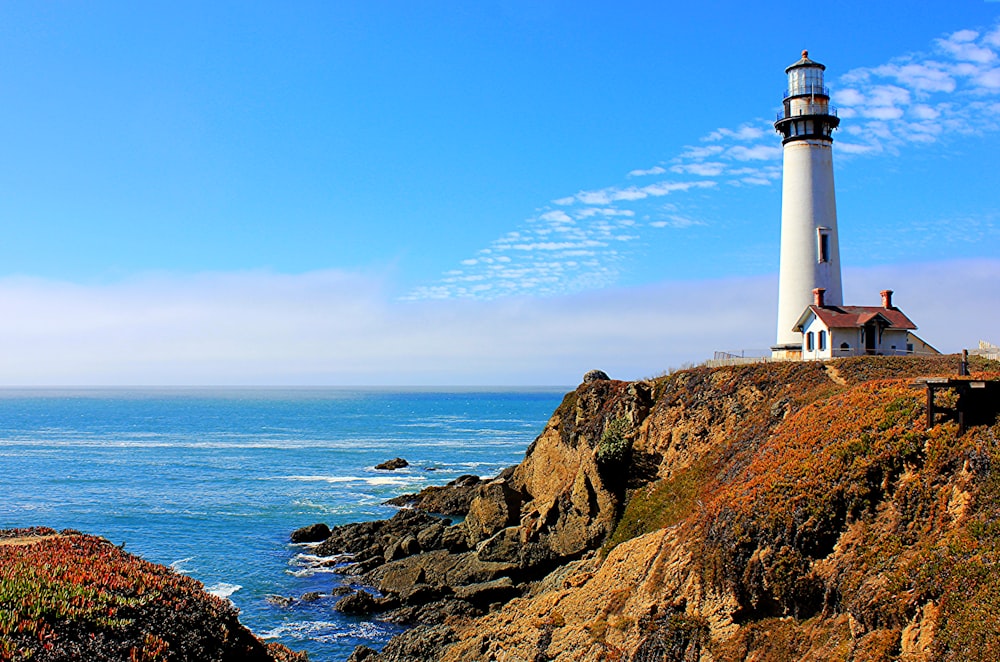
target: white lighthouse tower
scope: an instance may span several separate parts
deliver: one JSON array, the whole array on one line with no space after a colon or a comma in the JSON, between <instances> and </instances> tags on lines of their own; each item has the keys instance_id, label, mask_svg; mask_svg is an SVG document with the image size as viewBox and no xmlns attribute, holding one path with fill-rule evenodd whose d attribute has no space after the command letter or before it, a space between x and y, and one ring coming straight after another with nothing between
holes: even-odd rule
<instances>
[{"instance_id":1,"label":"white lighthouse tower","mask_svg":"<svg viewBox=\"0 0 1000 662\"><path fill-rule=\"evenodd\" d=\"M843 304L832 154L832 132L840 124L835 110L829 106L829 91L824 85L824 65L809 59L807 51L803 51L801 59L787 68L788 86L784 98L783 108L774 125L783 138L783 169L780 268L777 328L777 342L771 349L775 358L799 358L802 350L802 333L794 328L801 314L813 301L815 288L824 289L826 305L838 306Z\"/></svg>"}]
</instances>

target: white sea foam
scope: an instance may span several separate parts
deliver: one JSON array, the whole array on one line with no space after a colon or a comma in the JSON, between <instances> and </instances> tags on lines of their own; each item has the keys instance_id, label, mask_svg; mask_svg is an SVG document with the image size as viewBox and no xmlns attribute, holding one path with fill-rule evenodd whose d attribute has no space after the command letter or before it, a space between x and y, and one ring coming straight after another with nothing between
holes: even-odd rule
<instances>
[{"instance_id":1,"label":"white sea foam","mask_svg":"<svg viewBox=\"0 0 1000 662\"><path fill-rule=\"evenodd\" d=\"M345 554L330 556L319 556L311 554L300 553L289 559L289 565L297 569L287 569L285 573L297 577L308 577L316 574L335 573L335 568L342 563L349 562L352 558L350 554Z\"/></svg>"},{"instance_id":2,"label":"white sea foam","mask_svg":"<svg viewBox=\"0 0 1000 662\"><path fill-rule=\"evenodd\" d=\"M374 477L352 476L295 475L282 477L286 480L309 482L324 482L332 484L351 483L361 483L372 486L389 485L409 485L410 483L425 482L427 478L422 476L407 474L396 476L382 476Z\"/></svg>"},{"instance_id":3,"label":"white sea foam","mask_svg":"<svg viewBox=\"0 0 1000 662\"><path fill-rule=\"evenodd\" d=\"M284 637L296 640L309 640L327 643L333 643L345 639L360 639L379 640L386 639L394 632L387 627L371 622L364 622L347 625L343 622L315 621L297 621L283 624L270 630L262 632L258 636L263 639L272 639Z\"/></svg>"},{"instance_id":4,"label":"white sea foam","mask_svg":"<svg viewBox=\"0 0 1000 662\"><path fill-rule=\"evenodd\" d=\"M364 481L365 478L353 476L331 476L309 475L294 475L281 477L287 480L309 482L325 482L333 484L337 483L360 482Z\"/></svg>"},{"instance_id":5,"label":"white sea foam","mask_svg":"<svg viewBox=\"0 0 1000 662\"><path fill-rule=\"evenodd\" d=\"M224 599L228 599L236 592L242 588L242 586L223 582L221 582L205 588L207 593Z\"/></svg>"},{"instance_id":6,"label":"white sea foam","mask_svg":"<svg viewBox=\"0 0 1000 662\"><path fill-rule=\"evenodd\" d=\"M188 563L194 559L194 557L188 557L182 559L176 560L169 564L169 567L175 572L182 574L189 574L190 570L184 567L184 564Z\"/></svg>"}]
</instances>

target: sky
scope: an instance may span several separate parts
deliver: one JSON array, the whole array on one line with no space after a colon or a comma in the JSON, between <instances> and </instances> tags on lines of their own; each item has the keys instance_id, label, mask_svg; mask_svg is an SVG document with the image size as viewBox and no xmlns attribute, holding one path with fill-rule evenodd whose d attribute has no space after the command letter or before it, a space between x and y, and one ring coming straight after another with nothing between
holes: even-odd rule
<instances>
[{"instance_id":1,"label":"sky","mask_svg":"<svg viewBox=\"0 0 1000 662\"><path fill-rule=\"evenodd\" d=\"M763 352L775 340L782 145L772 126L785 86L784 70L805 49L822 64L842 123L833 142L845 304L876 305L887 287L930 344L950 353L1000 335L1000 2L961 0L938 3L841 1L820 13L784 3L555 1L211 3L7 2L0 12L0 385L574 385L592 367L623 379L645 378L710 358L715 351Z\"/></svg>"}]
</instances>

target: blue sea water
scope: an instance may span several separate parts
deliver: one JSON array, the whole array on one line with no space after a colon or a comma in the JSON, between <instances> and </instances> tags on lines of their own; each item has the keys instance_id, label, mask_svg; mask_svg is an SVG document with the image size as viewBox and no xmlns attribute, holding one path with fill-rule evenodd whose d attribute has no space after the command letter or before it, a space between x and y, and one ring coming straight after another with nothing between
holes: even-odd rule
<instances>
[{"instance_id":1,"label":"blue sea water","mask_svg":"<svg viewBox=\"0 0 1000 662\"><path fill-rule=\"evenodd\" d=\"M308 547L291 545L287 538L293 529L320 521L332 526L360 520L390 517L396 510L380 504L388 498L468 474L490 476L518 461L561 399L565 389L174 389L0 389L0 528L36 526L77 529L102 536L151 561L168 565L203 582L210 591L230 599L241 611L241 621L260 636L308 652L314 662L344 660L359 642L378 648L399 630L395 625L343 616L332 610L332 598L282 607L266 598L273 595L297 597L312 590L327 594L345 579L310 563ZM376 471L373 465L398 455L410 461L411 467L393 472Z\"/></svg>"}]
</instances>

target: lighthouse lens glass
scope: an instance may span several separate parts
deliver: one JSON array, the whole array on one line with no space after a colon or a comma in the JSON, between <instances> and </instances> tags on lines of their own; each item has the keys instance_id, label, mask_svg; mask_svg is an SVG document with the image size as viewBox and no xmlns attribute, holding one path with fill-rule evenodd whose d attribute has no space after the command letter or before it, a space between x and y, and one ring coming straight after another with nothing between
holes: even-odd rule
<instances>
[{"instance_id":1,"label":"lighthouse lens glass","mask_svg":"<svg viewBox=\"0 0 1000 662\"><path fill-rule=\"evenodd\" d=\"M805 94L823 94L823 70L818 68L808 67L800 67L789 72L788 76L789 96Z\"/></svg>"}]
</instances>

